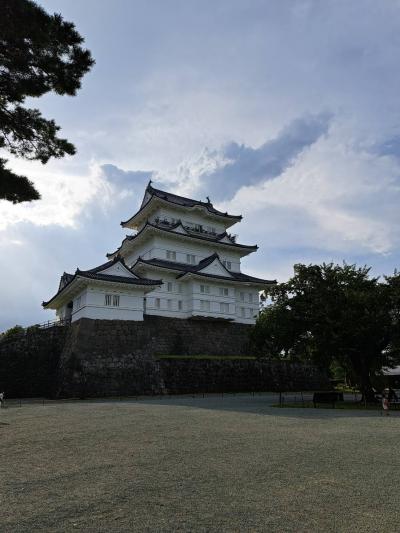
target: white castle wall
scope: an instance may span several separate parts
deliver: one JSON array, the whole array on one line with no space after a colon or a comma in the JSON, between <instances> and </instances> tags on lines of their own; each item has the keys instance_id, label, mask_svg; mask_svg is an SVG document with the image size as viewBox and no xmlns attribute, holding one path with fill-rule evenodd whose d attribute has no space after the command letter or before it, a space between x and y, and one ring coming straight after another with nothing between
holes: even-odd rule
<instances>
[{"instance_id":1,"label":"white castle wall","mask_svg":"<svg viewBox=\"0 0 400 533\"><path fill-rule=\"evenodd\" d=\"M193 316L201 316L231 319L237 322L250 324L254 323L254 315L258 314L259 306L258 301L259 297L258 290L250 287L244 287L239 290L233 283L205 279L205 281L191 280L181 281L177 280L175 275L162 270L148 269L145 273L145 277L162 277L164 284L146 295L146 314L171 317L186 318ZM227 310L223 310L222 304L227 304ZM159 305L155 304L158 299Z\"/></svg>"},{"instance_id":2,"label":"white castle wall","mask_svg":"<svg viewBox=\"0 0 400 533\"><path fill-rule=\"evenodd\" d=\"M106 290L101 287L90 287L75 296L73 301L72 320L73 322L81 318L103 319L110 320L143 320L143 304L144 292L143 288L134 288L108 289ZM119 296L119 306L110 305L110 306L105 305L105 295L111 295L111 300L113 303L113 295Z\"/></svg>"},{"instance_id":3,"label":"white castle wall","mask_svg":"<svg viewBox=\"0 0 400 533\"><path fill-rule=\"evenodd\" d=\"M217 248L213 243L203 242L197 242L190 240L182 241L179 235L175 237L171 235L164 236L155 236L150 239L144 244L139 247L131 254L126 257L127 266L132 266L140 256L145 260L156 258L168 260L167 250L176 251L176 262L187 263L187 254L195 255L195 264L208 257L216 250L222 262L224 260L231 262L231 271L240 272L240 259L241 255L239 251L231 250L225 250L225 248Z\"/></svg>"}]
</instances>

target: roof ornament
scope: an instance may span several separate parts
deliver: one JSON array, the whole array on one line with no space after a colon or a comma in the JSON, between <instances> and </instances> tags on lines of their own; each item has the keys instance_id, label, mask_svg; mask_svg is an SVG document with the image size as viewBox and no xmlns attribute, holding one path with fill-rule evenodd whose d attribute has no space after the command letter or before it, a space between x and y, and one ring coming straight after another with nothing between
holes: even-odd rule
<instances>
[{"instance_id":1,"label":"roof ornament","mask_svg":"<svg viewBox=\"0 0 400 533\"><path fill-rule=\"evenodd\" d=\"M206 196L207 202L208 204L212 204L211 203L209 196Z\"/></svg>"}]
</instances>

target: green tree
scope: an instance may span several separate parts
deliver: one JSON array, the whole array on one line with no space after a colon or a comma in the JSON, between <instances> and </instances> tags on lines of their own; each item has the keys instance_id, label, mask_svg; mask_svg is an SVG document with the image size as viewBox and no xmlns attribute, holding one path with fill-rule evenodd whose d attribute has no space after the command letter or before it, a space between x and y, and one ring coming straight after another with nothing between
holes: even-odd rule
<instances>
[{"instance_id":1,"label":"green tree","mask_svg":"<svg viewBox=\"0 0 400 533\"><path fill-rule=\"evenodd\" d=\"M3 340L17 337L21 336L25 334L25 330L22 326L18 325L15 325L15 326L11 328L0 334L0 340Z\"/></svg>"},{"instance_id":2,"label":"green tree","mask_svg":"<svg viewBox=\"0 0 400 533\"><path fill-rule=\"evenodd\" d=\"M390 357L396 360L400 359L400 272L396 271L392 276L386 276L385 280L389 287L388 294L390 301L390 309L393 326L393 330L390 343L387 350Z\"/></svg>"},{"instance_id":3,"label":"green tree","mask_svg":"<svg viewBox=\"0 0 400 533\"><path fill-rule=\"evenodd\" d=\"M282 283L270 288L267 295L271 300L271 304L262 311L253 332L253 342L259 353L312 361L327 370L333 362L338 363L356 382L367 399L372 398L372 387L371 380L376 372L384 366L393 366L399 360L398 339L398 330L400 322L400 276L396 274L382 282L377 278L370 277L369 273L370 269L366 267L359 268L354 265L336 265L332 264L318 265L295 265L293 277L286 283Z\"/></svg>"},{"instance_id":4,"label":"green tree","mask_svg":"<svg viewBox=\"0 0 400 533\"><path fill-rule=\"evenodd\" d=\"M73 23L64 21L60 14L49 15L46 11L31 0L1 0L0 5L0 149L5 149L15 156L31 160L37 160L44 164L52 157L57 158L76 153L74 146L65 139L58 137L59 126L52 120L45 119L38 109L27 108L23 105L27 97L39 97L49 92L54 92L60 95L75 95L81 84L81 78L90 69L94 62L89 51L81 47L83 39L76 30ZM17 174L6 168L6 160L0 157L0 198L16 203L40 199L40 194L28 178Z\"/></svg>"}]
</instances>

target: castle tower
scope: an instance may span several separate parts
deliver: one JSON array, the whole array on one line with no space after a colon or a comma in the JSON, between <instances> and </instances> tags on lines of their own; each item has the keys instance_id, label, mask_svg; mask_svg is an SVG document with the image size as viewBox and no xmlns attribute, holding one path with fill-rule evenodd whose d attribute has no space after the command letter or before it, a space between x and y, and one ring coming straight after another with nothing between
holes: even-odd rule
<instances>
[{"instance_id":1,"label":"castle tower","mask_svg":"<svg viewBox=\"0 0 400 533\"><path fill-rule=\"evenodd\" d=\"M59 291L50 301L43 304L45 308L53 308L61 318L68 317L66 305L70 305L72 320L83 317L109 319L143 320L143 314L188 319L211 319L253 324L259 311L259 291L274 282L253 277L241 272L241 258L257 250L258 246L239 244L234 236L226 231L243 218L216 210L210 201L204 202L183 197L154 188L149 182L140 209L126 221L121 223L122 227L134 230L134 234L127 235L117 250L107 255L109 262L88 272L77 271L74 276L66 273L60 283Z\"/></svg>"}]
</instances>

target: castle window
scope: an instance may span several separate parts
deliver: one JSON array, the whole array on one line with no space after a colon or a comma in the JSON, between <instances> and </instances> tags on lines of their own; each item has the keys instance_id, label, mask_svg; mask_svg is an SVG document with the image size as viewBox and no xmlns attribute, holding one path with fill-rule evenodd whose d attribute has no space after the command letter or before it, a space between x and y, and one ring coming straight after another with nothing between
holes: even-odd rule
<instances>
[{"instance_id":1,"label":"castle window","mask_svg":"<svg viewBox=\"0 0 400 533\"><path fill-rule=\"evenodd\" d=\"M210 301L200 300L200 309L203 311L210 311Z\"/></svg>"},{"instance_id":2,"label":"castle window","mask_svg":"<svg viewBox=\"0 0 400 533\"><path fill-rule=\"evenodd\" d=\"M207 295L210 291L210 287L206 285L200 285L200 292L202 293L206 293Z\"/></svg>"},{"instance_id":3,"label":"castle window","mask_svg":"<svg viewBox=\"0 0 400 533\"><path fill-rule=\"evenodd\" d=\"M173 300L169 299L167 301L167 308L168 310L172 310L172 301Z\"/></svg>"},{"instance_id":4,"label":"castle window","mask_svg":"<svg viewBox=\"0 0 400 533\"><path fill-rule=\"evenodd\" d=\"M156 309L160 309L160 298L155 298L155 307Z\"/></svg>"},{"instance_id":5,"label":"castle window","mask_svg":"<svg viewBox=\"0 0 400 533\"><path fill-rule=\"evenodd\" d=\"M76 309L79 309L81 306L81 296L79 296L76 300Z\"/></svg>"},{"instance_id":6,"label":"castle window","mask_svg":"<svg viewBox=\"0 0 400 533\"><path fill-rule=\"evenodd\" d=\"M178 300L178 310L181 311L182 311L183 307L183 303L182 300Z\"/></svg>"},{"instance_id":7,"label":"castle window","mask_svg":"<svg viewBox=\"0 0 400 533\"><path fill-rule=\"evenodd\" d=\"M173 283L171 282L167 282L167 290L168 292L172 292L173 288Z\"/></svg>"},{"instance_id":8,"label":"castle window","mask_svg":"<svg viewBox=\"0 0 400 533\"><path fill-rule=\"evenodd\" d=\"M245 318L245 308L243 307L240 308L241 312L241 317L244 318Z\"/></svg>"},{"instance_id":9,"label":"castle window","mask_svg":"<svg viewBox=\"0 0 400 533\"><path fill-rule=\"evenodd\" d=\"M118 307L120 304L120 296L118 295L113 295L113 306Z\"/></svg>"},{"instance_id":10,"label":"castle window","mask_svg":"<svg viewBox=\"0 0 400 533\"><path fill-rule=\"evenodd\" d=\"M240 301L243 302L245 301L245 293L241 292L240 293Z\"/></svg>"},{"instance_id":11,"label":"castle window","mask_svg":"<svg viewBox=\"0 0 400 533\"><path fill-rule=\"evenodd\" d=\"M107 306L111 306L112 296L113 295L107 294L105 296L105 304L103 305Z\"/></svg>"},{"instance_id":12,"label":"castle window","mask_svg":"<svg viewBox=\"0 0 400 533\"><path fill-rule=\"evenodd\" d=\"M202 232L203 230L203 226L199 224L195 224L194 227L195 230L199 232Z\"/></svg>"},{"instance_id":13,"label":"castle window","mask_svg":"<svg viewBox=\"0 0 400 533\"><path fill-rule=\"evenodd\" d=\"M176 253L175 251L167 250L166 253L167 259L170 260L176 261Z\"/></svg>"},{"instance_id":14,"label":"castle window","mask_svg":"<svg viewBox=\"0 0 400 533\"><path fill-rule=\"evenodd\" d=\"M225 303L220 303L220 311L221 313L225 313L225 314L229 313L229 304Z\"/></svg>"},{"instance_id":15,"label":"castle window","mask_svg":"<svg viewBox=\"0 0 400 533\"><path fill-rule=\"evenodd\" d=\"M219 290L220 297L221 296L228 296L229 294L229 290L228 288L224 288L220 287Z\"/></svg>"},{"instance_id":16,"label":"castle window","mask_svg":"<svg viewBox=\"0 0 400 533\"><path fill-rule=\"evenodd\" d=\"M195 255L191 254L187 254L186 258L187 262L187 263L191 264L195 264L196 260Z\"/></svg>"},{"instance_id":17,"label":"castle window","mask_svg":"<svg viewBox=\"0 0 400 533\"><path fill-rule=\"evenodd\" d=\"M183 291L182 283L177 282L179 283L177 283L177 288L179 293L182 293Z\"/></svg>"},{"instance_id":18,"label":"castle window","mask_svg":"<svg viewBox=\"0 0 400 533\"><path fill-rule=\"evenodd\" d=\"M222 264L229 270L231 270L231 266L232 266L230 261L224 260L222 260Z\"/></svg>"}]
</instances>

